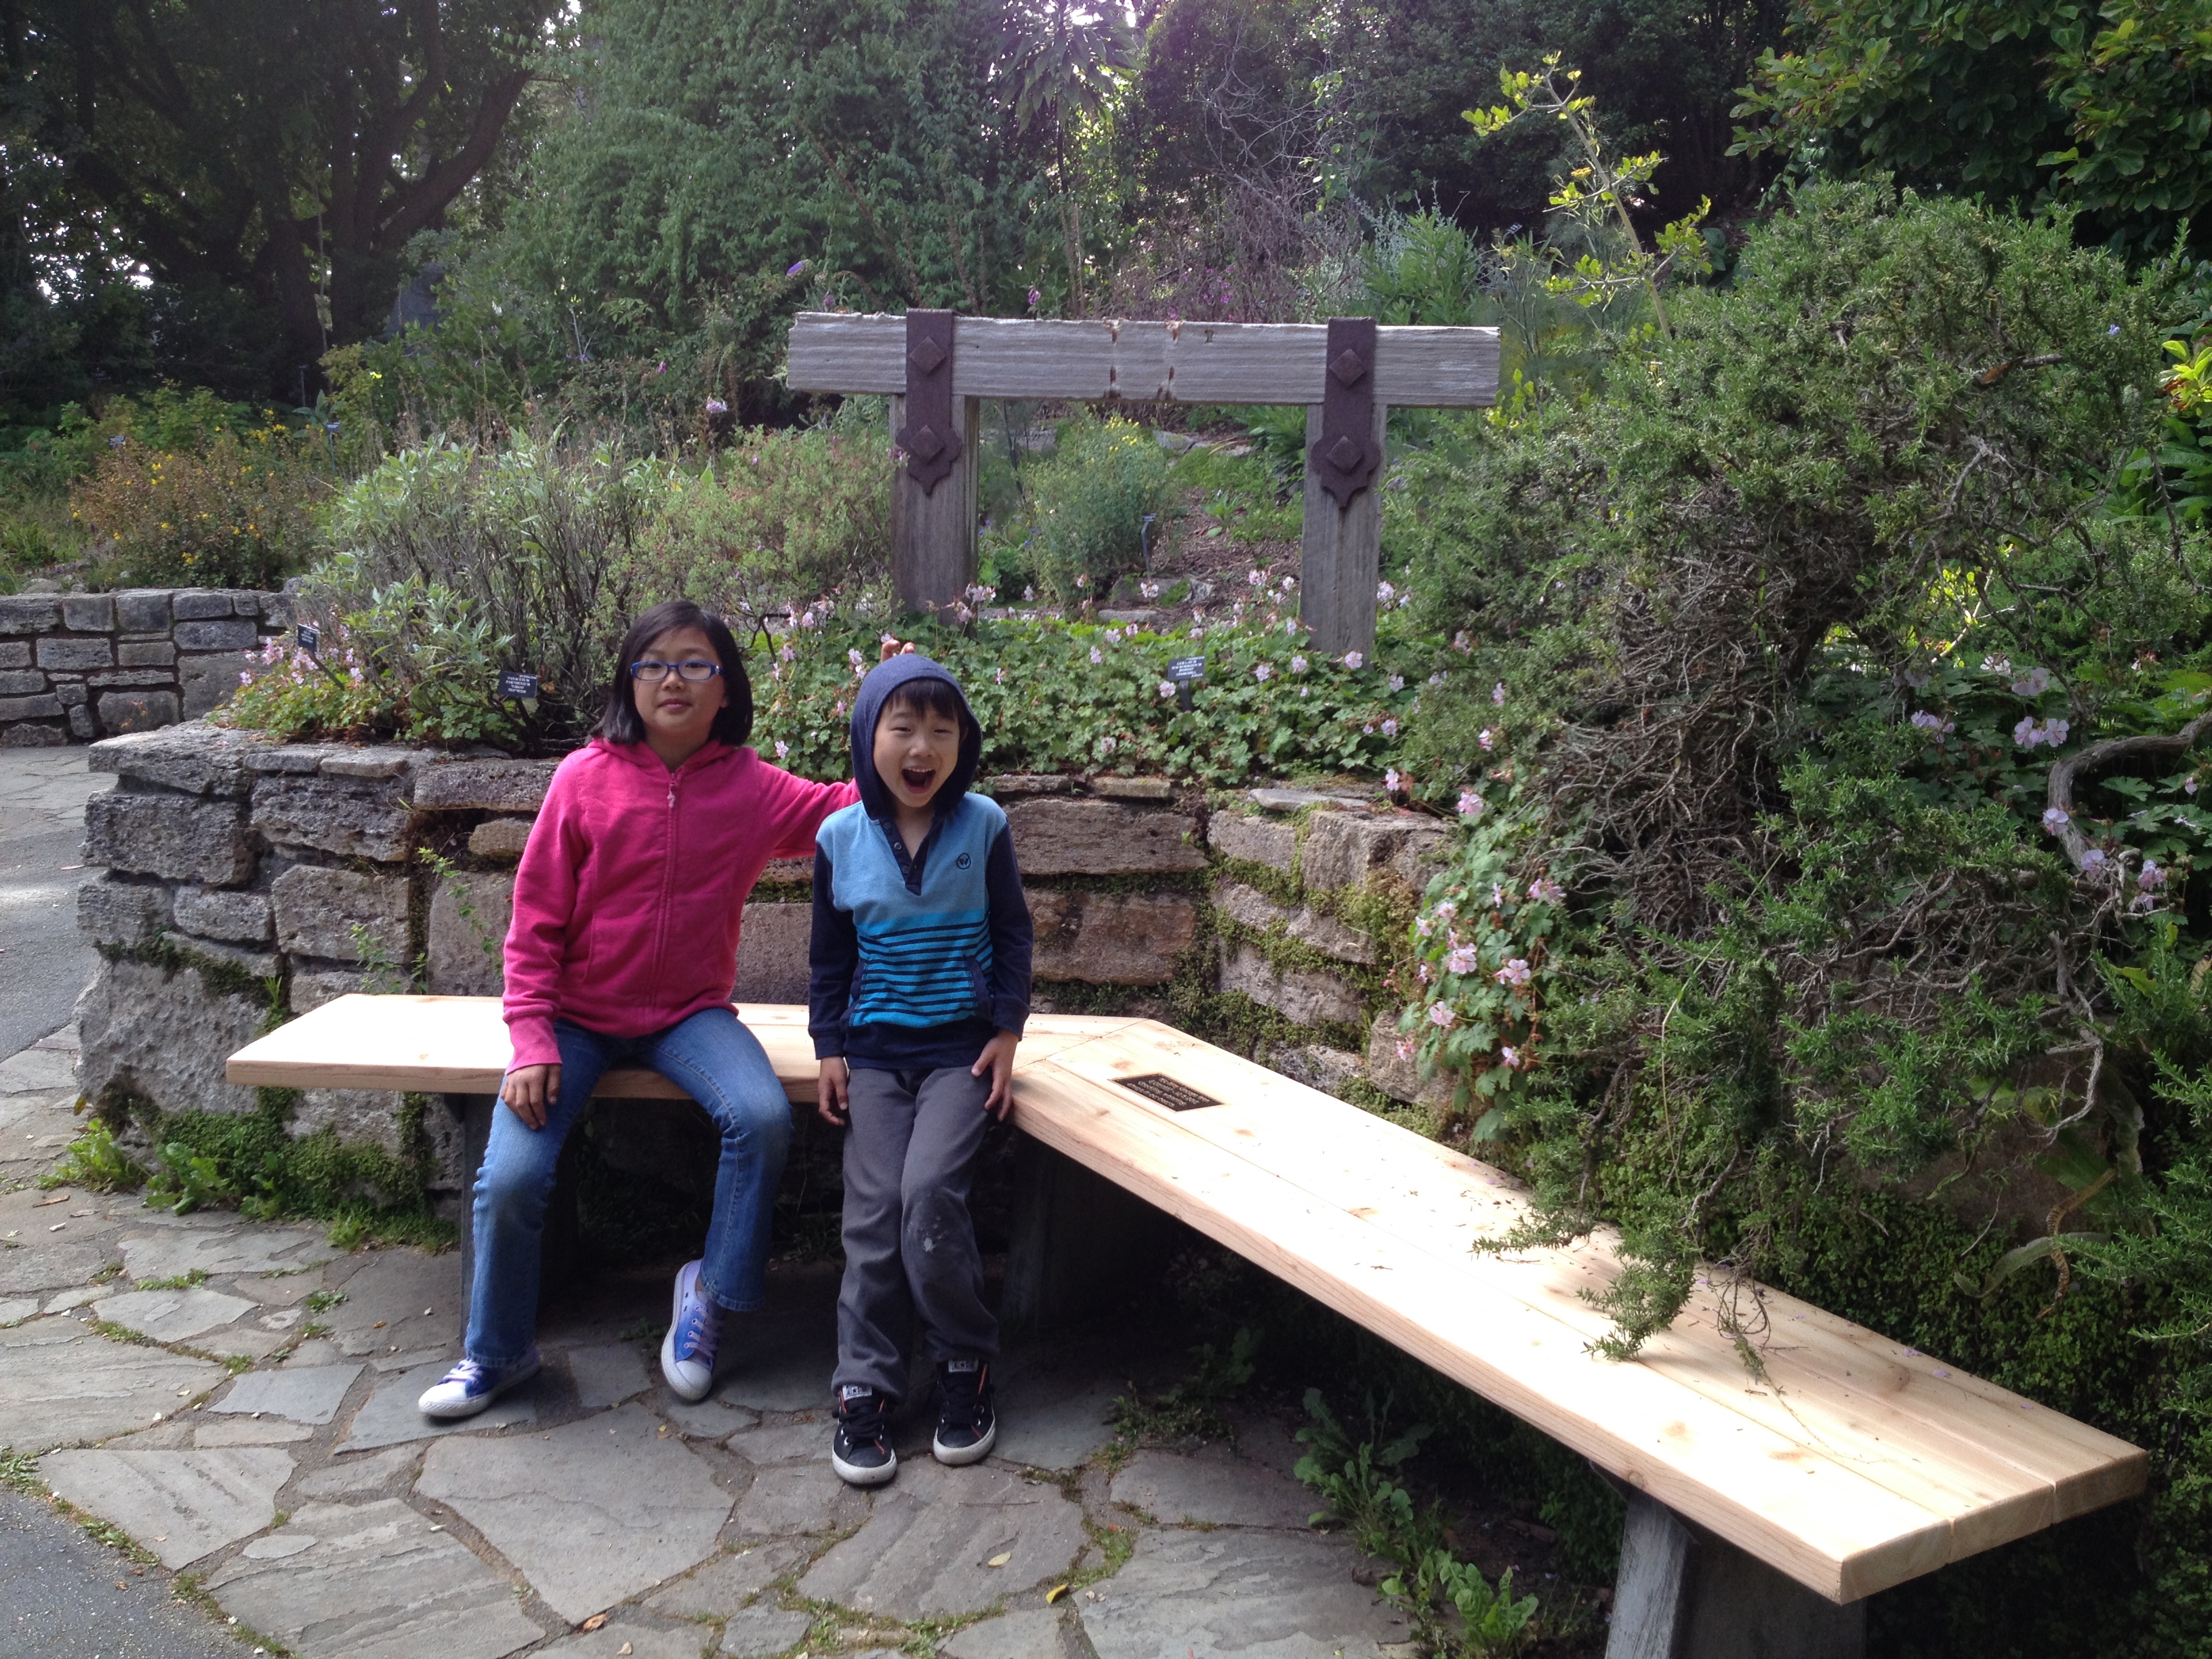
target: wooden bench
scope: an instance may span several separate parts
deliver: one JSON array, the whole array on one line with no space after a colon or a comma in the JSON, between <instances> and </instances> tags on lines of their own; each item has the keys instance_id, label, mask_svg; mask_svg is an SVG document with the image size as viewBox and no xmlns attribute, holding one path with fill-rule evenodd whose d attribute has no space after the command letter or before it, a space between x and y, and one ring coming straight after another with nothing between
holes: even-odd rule
<instances>
[{"instance_id":1,"label":"wooden bench","mask_svg":"<svg viewBox=\"0 0 2212 1659\"><path fill-rule=\"evenodd\" d=\"M1630 1499L1608 1659L1769 1655L1848 1659L1863 1650L1863 1597L1954 1561L2143 1492L2148 1468L2141 1449L1796 1299L1765 1290L1764 1377L1748 1374L1711 1285L1632 1362L1611 1362L1590 1352L1609 1322L1583 1293L1604 1290L1619 1271L1608 1237L1561 1249L1474 1253L1528 1214L1528 1201L1504 1173L1155 1021L1051 1016L1033 1018L1017 1060L1013 1122L1036 1143L1222 1243L1585 1455ZM489 1095L502 1076L508 1047L496 1000L347 996L242 1048L228 1063L232 1083ZM739 1006L794 1101L811 1102L817 1068L799 1007ZM1048 1215L1018 1234L1009 1280L1060 1248ZM657 1074L614 1073L599 1089L610 1097L682 1097ZM1106 1255L1095 1227L1060 1225L1059 1237L1094 1261Z\"/></svg>"}]
</instances>

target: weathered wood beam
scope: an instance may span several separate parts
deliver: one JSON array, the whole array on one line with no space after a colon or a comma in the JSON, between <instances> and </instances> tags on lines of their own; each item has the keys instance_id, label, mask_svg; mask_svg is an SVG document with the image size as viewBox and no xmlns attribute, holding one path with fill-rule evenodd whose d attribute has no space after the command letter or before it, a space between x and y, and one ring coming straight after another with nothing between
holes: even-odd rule
<instances>
[{"instance_id":1,"label":"weathered wood beam","mask_svg":"<svg viewBox=\"0 0 2212 1659\"><path fill-rule=\"evenodd\" d=\"M967 398L1317 404L1324 396L1327 325L963 318L955 324L954 393ZM1498 332L1495 328L1399 326L1378 329L1373 396L1380 404L1425 407L1486 407L1495 403L1498 377ZM806 313L796 317L790 334L787 384L794 391L897 395L906 386L904 315Z\"/></svg>"},{"instance_id":2,"label":"weathered wood beam","mask_svg":"<svg viewBox=\"0 0 2212 1659\"><path fill-rule=\"evenodd\" d=\"M1299 594L1300 618L1311 631L1311 647L1327 655L1340 656L1350 651L1372 652L1375 645L1380 560L1381 501L1378 487L1362 489L1343 509L1325 492L1319 468L1310 464L1304 472ZM1373 407L1371 441L1379 454L1384 443L1388 406L1378 400ZM1306 441L1310 448L1322 439L1323 423L1322 405L1309 408Z\"/></svg>"}]
</instances>

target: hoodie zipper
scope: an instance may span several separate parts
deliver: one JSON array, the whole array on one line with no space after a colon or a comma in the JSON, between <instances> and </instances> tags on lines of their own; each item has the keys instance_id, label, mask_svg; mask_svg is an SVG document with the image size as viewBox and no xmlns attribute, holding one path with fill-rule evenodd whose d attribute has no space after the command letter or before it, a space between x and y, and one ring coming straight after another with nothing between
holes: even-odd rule
<instances>
[{"instance_id":1,"label":"hoodie zipper","mask_svg":"<svg viewBox=\"0 0 2212 1659\"><path fill-rule=\"evenodd\" d=\"M669 774L666 800L667 819L665 834L664 878L656 921L656 934L652 983L652 1001L657 1007L664 1001L663 980L667 954L669 925L673 902L677 861L677 814L678 801L678 787L682 775L681 768Z\"/></svg>"}]
</instances>

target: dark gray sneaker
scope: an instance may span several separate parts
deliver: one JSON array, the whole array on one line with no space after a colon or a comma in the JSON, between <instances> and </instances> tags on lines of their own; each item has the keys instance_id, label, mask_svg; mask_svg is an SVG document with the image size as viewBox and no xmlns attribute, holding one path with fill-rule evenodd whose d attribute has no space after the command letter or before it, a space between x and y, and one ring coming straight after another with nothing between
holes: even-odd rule
<instances>
[{"instance_id":1,"label":"dark gray sneaker","mask_svg":"<svg viewBox=\"0 0 2212 1659\"><path fill-rule=\"evenodd\" d=\"M939 1368L940 1412L933 1444L933 1455L941 1463L954 1468L977 1463L988 1456L995 1443L997 1428L988 1362L980 1359L957 1359L944 1362Z\"/></svg>"},{"instance_id":2,"label":"dark gray sneaker","mask_svg":"<svg viewBox=\"0 0 2212 1659\"><path fill-rule=\"evenodd\" d=\"M892 1403L875 1391L859 1385L847 1385L842 1391L836 1410L836 1426L833 1436L832 1462L836 1474L849 1485L871 1488L890 1481L896 1474L897 1459L889 1443L887 1419Z\"/></svg>"}]
</instances>

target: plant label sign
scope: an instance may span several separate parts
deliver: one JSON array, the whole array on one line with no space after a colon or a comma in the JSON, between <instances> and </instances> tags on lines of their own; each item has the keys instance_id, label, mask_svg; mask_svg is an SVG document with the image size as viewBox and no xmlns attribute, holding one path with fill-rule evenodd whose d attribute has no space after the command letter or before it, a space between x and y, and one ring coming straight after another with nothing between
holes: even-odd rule
<instances>
[{"instance_id":1,"label":"plant label sign","mask_svg":"<svg viewBox=\"0 0 2212 1659\"><path fill-rule=\"evenodd\" d=\"M1168 668L1168 677L1176 688L1178 703L1182 709L1188 710L1193 707L1193 693L1194 684L1205 677L1206 659L1204 655L1173 659Z\"/></svg>"},{"instance_id":2,"label":"plant label sign","mask_svg":"<svg viewBox=\"0 0 2212 1659\"><path fill-rule=\"evenodd\" d=\"M302 624L297 628L295 638L298 648L312 656L319 651L321 640L319 629L313 625Z\"/></svg>"},{"instance_id":3,"label":"plant label sign","mask_svg":"<svg viewBox=\"0 0 2212 1659\"><path fill-rule=\"evenodd\" d=\"M540 678L538 675L515 671L501 671L498 678L498 694L501 698L528 702L536 700L539 695Z\"/></svg>"}]
</instances>

